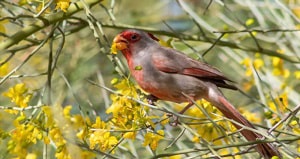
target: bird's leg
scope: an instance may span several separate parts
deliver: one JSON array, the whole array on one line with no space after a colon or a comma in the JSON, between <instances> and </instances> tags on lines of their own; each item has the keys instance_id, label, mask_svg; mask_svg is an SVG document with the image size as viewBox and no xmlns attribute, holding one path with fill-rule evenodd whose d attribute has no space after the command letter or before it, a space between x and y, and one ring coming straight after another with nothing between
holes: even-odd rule
<instances>
[{"instance_id":1,"label":"bird's leg","mask_svg":"<svg viewBox=\"0 0 300 159\"><path fill-rule=\"evenodd\" d=\"M153 105L155 105L155 102L160 98L158 98L155 96L151 94L147 95L146 97L148 104Z\"/></svg>"},{"instance_id":2,"label":"bird's leg","mask_svg":"<svg viewBox=\"0 0 300 159\"><path fill-rule=\"evenodd\" d=\"M188 105L187 105L178 113L181 114L182 114L192 106L195 104L193 102L189 102Z\"/></svg>"},{"instance_id":3,"label":"bird's leg","mask_svg":"<svg viewBox=\"0 0 300 159\"><path fill-rule=\"evenodd\" d=\"M181 114L182 114L192 106L195 104L193 102L189 102L188 105L187 105L178 113ZM173 126L177 126L180 122L179 121L179 117L175 115L172 115L174 120L175 121L170 124Z\"/></svg>"}]
</instances>

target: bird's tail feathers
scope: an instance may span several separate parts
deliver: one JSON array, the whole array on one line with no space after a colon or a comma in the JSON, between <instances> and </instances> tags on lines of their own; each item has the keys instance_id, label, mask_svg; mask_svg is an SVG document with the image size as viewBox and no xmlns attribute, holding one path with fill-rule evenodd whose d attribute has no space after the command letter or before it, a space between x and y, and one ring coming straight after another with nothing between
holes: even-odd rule
<instances>
[{"instance_id":1,"label":"bird's tail feathers","mask_svg":"<svg viewBox=\"0 0 300 159\"><path fill-rule=\"evenodd\" d=\"M255 129L255 127L244 117L240 114L230 102L228 102L226 98L222 95L218 95L218 98L213 98L218 100L217 101L217 102L212 103L222 112L225 117L233 120L247 127ZM274 157L272 156L277 156L281 159L281 155L277 149L273 144L269 143L259 143L261 144L257 144L256 147L257 151L265 158L268 159ZM252 131L248 129L245 129L241 130L241 134L249 141L255 141L263 138L263 136L262 135ZM233 124L237 129L241 129L242 127L240 125L233 123Z\"/></svg>"}]
</instances>

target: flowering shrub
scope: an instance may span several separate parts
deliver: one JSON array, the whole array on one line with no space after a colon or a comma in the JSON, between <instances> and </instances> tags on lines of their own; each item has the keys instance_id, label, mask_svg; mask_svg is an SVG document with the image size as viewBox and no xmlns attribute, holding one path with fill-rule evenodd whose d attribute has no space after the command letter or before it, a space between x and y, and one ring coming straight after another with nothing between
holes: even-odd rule
<instances>
[{"instance_id":1,"label":"flowering shrub","mask_svg":"<svg viewBox=\"0 0 300 159\"><path fill-rule=\"evenodd\" d=\"M240 86L240 92L223 91L228 98L247 119L253 123L258 132L266 138L256 142L271 142L276 145L284 158L299 158L300 154L299 93L300 87L299 50L300 46L298 17L300 17L299 3L295 1L258 2L238 1L214 1L210 2L200 1L139 1L65 0L0 0L0 7L0 158L32 159L45 158L71 159L76 158L88 159L97 158L167 158L171 159L188 158L260 158L253 147L254 142L248 142L233 125L230 119L225 118L212 104L204 100L196 101L193 106L183 114L177 114L187 103L174 103L159 100L152 105L148 104L147 95L132 79L122 59L117 54L117 46L111 43L113 38L121 29L130 28L142 29L158 35L160 45L175 48L198 60L205 60L219 68ZM175 118L180 120L176 127L172 126ZM164 31L163 26L169 29Z\"/></svg>"}]
</instances>

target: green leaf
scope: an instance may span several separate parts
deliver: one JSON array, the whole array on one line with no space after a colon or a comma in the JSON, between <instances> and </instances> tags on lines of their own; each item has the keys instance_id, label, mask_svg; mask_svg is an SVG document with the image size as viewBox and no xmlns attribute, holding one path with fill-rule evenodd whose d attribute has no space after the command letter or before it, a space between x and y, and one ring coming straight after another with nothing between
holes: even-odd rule
<instances>
[{"instance_id":1,"label":"green leaf","mask_svg":"<svg viewBox=\"0 0 300 159\"><path fill-rule=\"evenodd\" d=\"M250 26L251 25L255 22L254 19L251 18L249 19L245 22L246 26Z\"/></svg>"},{"instance_id":2,"label":"green leaf","mask_svg":"<svg viewBox=\"0 0 300 159\"><path fill-rule=\"evenodd\" d=\"M138 70L142 70L142 66L135 66L135 68L133 69Z\"/></svg>"}]
</instances>

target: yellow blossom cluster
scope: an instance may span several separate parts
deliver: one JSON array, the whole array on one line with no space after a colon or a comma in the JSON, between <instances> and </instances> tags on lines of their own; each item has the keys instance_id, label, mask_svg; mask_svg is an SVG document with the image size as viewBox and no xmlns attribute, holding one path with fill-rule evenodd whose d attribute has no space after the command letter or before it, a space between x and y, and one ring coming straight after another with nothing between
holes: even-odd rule
<instances>
[{"instance_id":1,"label":"yellow blossom cluster","mask_svg":"<svg viewBox=\"0 0 300 159\"><path fill-rule=\"evenodd\" d=\"M289 104L289 98L292 88L291 90L292 85L287 85L291 79L300 79L300 71L296 68L294 69L288 66L289 63L285 62L282 58L276 57L265 57L264 60L268 60L266 68L264 61L260 58L259 60L257 55L253 61L249 58L245 58L242 63L246 68L245 74L247 77L251 77L251 79L244 83L244 89L249 90L254 84L253 74L254 74L252 67L256 69L256 71L260 71L259 74L263 75L267 74L264 72L268 71L275 77L281 80L280 87L277 94L273 95L269 94L269 93L265 95L266 103L269 109L264 112L264 116L273 126L279 122L282 122L282 123L275 128L278 130L284 130L291 131L295 134L300 134L299 123L299 118L295 116L291 118L284 122L282 121L283 117L290 113L291 113L291 107ZM282 54L286 53L281 49L277 49L277 53ZM300 142L297 142L299 148ZM297 151L300 152L300 150L298 147ZM248 114L244 116L249 116Z\"/></svg>"},{"instance_id":2,"label":"yellow blossom cluster","mask_svg":"<svg viewBox=\"0 0 300 159\"><path fill-rule=\"evenodd\" d=\"M146 107L143 107L142 105L135 101L129 98L139 99L139 95L136 91L136 87L127 79L124 79L120 81L113 79L114 82L112 82L117 90L117 94L112 94L111 97L112 103L110 107L106 111L107 114L112 113L112 118L110 122L117 130L121 130L126 131L123 135L124 138L129 139L135 139L138 130L142 128L150 127L155 128L155 125L152 120L160 118L156 116L149 116L147 112L150 110ZM161 138L150 139L151 133L152 132L148 132L145 137L144 145L149 145L154 150L156 149L157 143ZM163 131L161 129L157 134L163 135Z\"/></svg>"},{"instance_id":3,"label":"yellow blossom cluster","mask_svg":"<svg viewBox=\"0 0 300 159\"><path fill-rule=\"evenodd\" d=\"M269 110L264 112L265 117L270 120L272 125L276 124L277 122L281 120L282 114L286 113L289 111L288 104L288 100L289 88L287 87L287 83L290 79L293 71L294 76L293 78L300 79L300 71L298 70L289 69L285 66L285 62L282 58L276 57L266 57L263 59L260 54L256 54L254 59L246 58L240 63L246 67L245 74L247 77L251 77L247 81L243 83L244 89L244 90L248 90L253 87L255 83L254 80L254 71L258 71L259 75L263 76L267 74L265 72L270 71L273 76L278 78L281 79L280 88L278 91L278 95L274 97L267 94L266 93L267 104L269 108ZM282 54L284 54L284 51L278 48L277 53ZM265 63L266 59L268 61L266 65ZM268 68L272 68L269 71Z\"/></svg>"},{"instance_id":4,"label":"yellow blossom cluster","mask_svg":"<svg viewBox=\"0 0 300 159\"><path fill-rule=\"evenodd\" d=\"M50 144L56 148L55 153L55 158L62 159L75 158L71 155L75 153L71 151L76 149L81 158L92 158L96 155L92 152L80 149L75 142L68 143L68 140L78 140L75 138L70 138L72 131L79 132L85 128L92 123L88 120L85 121L81 115L77 114L74 115L70 113L72 106L67 106L63 108L57 105L58 106L42 106L40 110L35 111L35 114L29 115L25 112L16 110L7 109L15 112L13 113L10 112L14 119L13 122L13 127L11 131L7 132L0 131L0 139L7 139L7 151L11 155L17 158L27 158L29 157L34 158L36 154L40 154L43 149L39 148L39 149L33 148L42 144L45 145L49 145ZM7 97L18 106L23 107L27 107L32 95L29 93L28 89L24 83L20 83L15 85L6 92L3 93L3 96ZM8 115L6 118L10 118Z\"/></svg>"},{"instance_id":5,"label":"yellow blossom cluster","mask_svg":"<svg viewBox=\"0 0 300 159\"><path fill-rule=\"evenodd\" d=\"M193 142L198 143L203 139L208 142L212 143L215 145L222 145L232 143L232 138L228 136L238 130L229 122L223 119L222 114L219 110L206 100L202 99L195 102L197 103L195 104L203 108L202 110L198 107L194 106L188 109L184 114L187 115L198 118L199 119L194 119L186 122L192 128L196 131L192 140ZM249 121L258 123L261 121L257 119L257 114L250 112L245 109L240 109L242 114L246 117ZM235 153L241 151L235 147L232 148L229 148L218 150L218 154L223 155ZM179 111L184 107L184 104L179 104L174 108ZM242 158L238 155L235 155L234 158ZM201 157L210 157L205 155Z\"/></svg>"},{"instance_id":6,"label":"yellow blossom cluster","mask_svg":"<svg viewBox=\"0 0 300 159\"><path fill-rule=\"evenodd\" d=\"M44 116L45 123L43 124L48 131L48 136L44 136L44 143L47 144L51 142L57 147L55 157L61 159L70 158L74 158L73 154L79 154L83 158L91 158L96 155L93 153L88 151L82 150L74 143L71 144L66 141L69 140L78 140L73 136L75 138L70 138L74 132L73 131L77 132L77 139L83 139L78 135L82 130L86 130L88 125L92 125L88 118L84 119L81 115L77 114L71 114L72 106L68 105L70 106L65 106L62 110L61 106L46 106L42 108ZM78 151L77 153L71 152L76 149ZM64 117L61 120L60 117ZM58 124L62 122L64 124ZM53 114L56 113L56 115Z\"/></svg>"},{"instance_id":7,"label":"yellow blossom cluster","mask_svg":"<svg viewBox=\"0 0 300 159\"><path fill-rule=\"evenodd\" d=\"M118 94L111 94L111 98L112 102L111 106L106 110L106 113L110 114L111 112L113 118L109 121L115 126L119 129L122 130L130 130L135 131L147 125L152 124L152 122L149 117L146 113L147 109L146 107L142 107L139 103L128 98L133 98L138 99L138 95L134 86L129 80L125 79L113 85L117 90ZM126 135L124 135L130 138L134 138L134 136Z\"/></svg>"},{"instance_id":8,"label":"yellow blossom cluster","mask_svg":"<svg viewBox=\"0 0 300 159\"><path fill-rule=\"evenodd\" d=\"M196 120L190 121L193 122L197 122L197 124L192 124L191 127L195 129L197 133L197 134L193 139L194 142L200 142L199 136L207 141L212 142L217 145L221 145L224 141L221 139L217 139L221 136L227 135L223 133L230 133L235 131L236 130L232 124L222 119L222 113L210 103L203 99L197 101L196 104L202 107L205 112L202 111L202 110L195 106L192 107L185 112L185 114L191 116L196 117L200 119L204 119L202 121ZM183 105L177 105L176 108L178 110L182 109ZM206 119L208 119L209 118L214 121L214 123ZM206 116L206 111L210 117ZM222 130L220 129L222 126Z\"/></svg>"},{"instance_id":9,"label":"yellow blossom cluster","mask_svg":"<svg viewBox=\"0 0 300 159\"><path fill-rule=\"evenodd\" d=\"M202 110L195 106L192 107L185 112L186 115L192 116L200 119L202 120L193 120L186 123L191 123L190 127L196 130L196 133L192 141L197 143L201 141L200 139L203 139L214 144L215 145L224 145L224 143L229 143L230 141L228 137L227 136L232 133L238 130L228 121L226 121L222 118L222 114L219 110L206 100L202 99L203 100L198 100L196 103L197 105L202 107L204 109ZM257 118L256 114L255 114L244 109L240 109L243 111L241 113L246 115L247 119L251 121L252 122L260 122ZM236 148L226 148L228 149L223 149L219 150L218 154L222 154L223 155L240 151ZM179 105L178 104L175 108L179 111L185 105L183 104ZM234 158L240 158L239 154ZM213 122L208 120L209 117ZM196 124L191 124L194 123ZM206 156L201 156L204 157Z\"/></svg>"},{"instance_id":10,"label":"yellow blossom cluster","mask_svg":"<svg viewBox=\"0 0 300 159\"><path fill-rule=\"evenodd\" d=\"M286 92L282 92L284 93L277 95L279 96L273 97L269 97L268 102L268 107L271 109L265 112L265 117L270 120L271 124L274 125L278 122L280 121L282 116L279 114L283 114L289 111L288 105L289 107L288 98L288 93Z\"/></svg>"},{"instance_id":11,"label":"yellow blossom cluster","mask_svg":"<svg viewBox=\"0 0 300 159\"><path fill-rule=\"evenodd\" d=\"M118 142L118 139L109 132L110 128L109 127L106 123L102 121L100 117L98 117L97 116L96 121L92 126L93 129L91 134L89 136L90 148L94 150L97 145L101 151L104 151L112 149Z\"/></svg>"},{"instance_id":12,"label":"yellow blossom cluster","mask_svg":"<svg viewBox=\"0 0 300 159\"><path fill-rule=\"evenodd\" d=\"M158 144L159 141L164 138L164 131L162 130L158 130L156 133L152 132L147 132L145 136L145 140L143 144L144 146L148 146L149 145L152 150L155 150L157 148Z\"/></svg>"},{"instance_id":13,"label":"yellow blossom cluster","mask_svg":"<svg viewBox=\"0 0 300 159\"><path fill-rule=\"evenodd\" d=\"M17 121L15 121L14 124L15 124L15 128L10 134L10 141L9 139L7 150L11 153L16 155L20 158L25 158L26 155L27 157L28 152L28 148L32 145L37 143L37 141L42 139L43 137L42 132L39 128L32 124L21 124Z\"/></svg>"},{"instance_id":14,"label":"yellow blossom cluster","mask_svg":"<svg viewBox=\"0 0 300 159\"><path fill-rule=\"evenodd\" d=\"M261 70L263 68L264 64L264 62L260 55L261 54L255 54L255 58L254 59L248 58L246 58L240 63L245 66L246 70L245 71L245 75L250 78L245 82L243 84L243 89L247 91L251 89L254 84L255 83L253 73L255 72L253 72L254 70L252 69Z\"/></svg>"},{"instance_id":15,"label":"yellow blossom cluster","mask_svg":"<svg viewBox=\"0 0 300 159\"><path fill-rule=\"evenodd\" d=\"M282 59L278 57L272 57L273 73L276 76L281 76L285 78L288 78L290 75L290 71L284 67L284 63L283 59ZM278 53L282 54L285 52L282 50L277 50Z\"/></svg>"},{"instance_id":16,"label":"yellow blossom cluster","mask_svg":"<svg viewBox=\"0 0 300 159\"><path fill-rule=\"evenodd\" d=\"M70 4L70 0L55 0L56 4L56 9L60 9L65 12L67 12L67 8L68 9Z\"/></svg>"},{"instance_id":17,"label":"yellow blossom cluster","mask_svg":"<svg viewBox=\"0 0 300 159\"><path fill-rule=\"evenodd\" d=\"M287 114L291 112L288 99L288 92L282 92L284 93L280 94L279 95L268 100L268 105L270 109L270 111L265 112L265 116L269 119L272 125L274 125L278 123L282 118L282 114ZM276 129L281 130L287 129L292 132L296 135L300 135L300 131L299 116L294 116L285 122L280 124ZM298 153L300 153L300 147L299 149L300 143L300 142L298 139L296 146Z\"/></svg>"},{"instance_id":18,"label":"yellow blossom cluster","mask_svg":"<svg viewBox=\"0 0 300 159\"><path fill-rule=\"evenodd\" d=\"M49 0L34 1L36 2L34 3L30 2L30 0L19 0L18 4L21 6L24 5L38 4L36 8L36 11L39 12L42 10L44 10L44 13L50 13L52 9L50 7L46 8L43 8L47 6L47 3L53 3ZM72 0L55 0L55 6L56 4L55 10L62 10L63 12L67 12L68 9L70 5L71 1ZM0 33L2 29L1 26L1 22L0 24Z\"/></svg>"},{"instance_id":19,"label":"yellow blossom cluster","mask_svg":"<svg viewBox=\"0 0 300 159\"><path fill-rule=\"evenodd\" d=\"M32 96L32 94L27 92L29 91L24 83L20 83L10 88L9 89L8 91L3 93L3 95L10 98L12 100L10 101L16 104L16 105L22 108L23 108L27 107L30 100Z\"/></svg>"},{"instance_id":20,"label":"yellow blossom cluster","mask_svg":"<svg viewBox=\"0 0 300 159\"><path fill-rule=\"evenodd\" d=\"M269 71L271 71L273 75L283 79L286 80L293 74L295 79L300 79L300 71L298 70L293 71L289 69L286 67L283 59L278 57L268 57L262 58L262 57L258 52L253 59L248 57L242 60L241 63L246 68L245 73L246 77L250 77L247 81L243 83L244 90L249 91L255 83L254 80L254 71L266 71L267 68L273 68ZM277 53L282 54L284 54L284 51L278 48ZM285 82L283 82L281 86L283 88L286 86ZM270 62L266 64L265 63L266 60Z\"/></svg>"}]
</instances>

